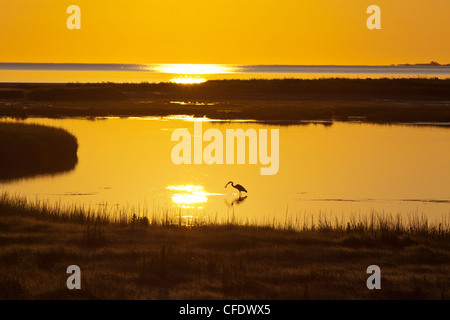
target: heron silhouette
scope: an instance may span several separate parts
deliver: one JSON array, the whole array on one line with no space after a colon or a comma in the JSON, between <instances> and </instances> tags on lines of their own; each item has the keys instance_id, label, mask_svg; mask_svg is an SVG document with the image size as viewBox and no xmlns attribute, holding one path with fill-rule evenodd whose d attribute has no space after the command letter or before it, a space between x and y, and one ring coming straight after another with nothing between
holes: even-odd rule
<instances>
[{"instance_id":1,"label":"heron silhouette","mask_svg":"<svg viewBox=\"0 0 450 320\"><path fill-rule=\"evenodd\" d=\"M241 192L246 192L247 194L247 190L241 185L239 184L233 185L235 184L231 181L229 181L225 186L226 189L228 185L231 184L232 186L233 187L239 191L239 197L241 194Z\"/></svg>"}]
</instances>

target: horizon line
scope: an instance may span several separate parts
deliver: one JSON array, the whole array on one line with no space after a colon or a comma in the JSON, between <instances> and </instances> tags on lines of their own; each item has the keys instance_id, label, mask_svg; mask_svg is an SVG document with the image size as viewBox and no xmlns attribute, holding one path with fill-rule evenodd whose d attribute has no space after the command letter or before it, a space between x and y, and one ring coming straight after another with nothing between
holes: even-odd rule
<instances>
[{"instance_id":1,"label":"horizon line","mask_svg":"<svg viewBox=\"0 0 450 320\"><path fill-rule=\"evenodd\" d=\"M450 63L440 63L435 61L415 63L402 63L380 64L309 64L279 64L275 63L267 64L249 64L227 63L121 63L115 62L109 63L99 62L6 62L0 61L0 64L17 64L50 65L122 65L139 66L146 65L144 66L161 65L204 65L231 66L288 66L311 67L380 67L403 66L450 66Z\"/></svg>"}]
</instances>

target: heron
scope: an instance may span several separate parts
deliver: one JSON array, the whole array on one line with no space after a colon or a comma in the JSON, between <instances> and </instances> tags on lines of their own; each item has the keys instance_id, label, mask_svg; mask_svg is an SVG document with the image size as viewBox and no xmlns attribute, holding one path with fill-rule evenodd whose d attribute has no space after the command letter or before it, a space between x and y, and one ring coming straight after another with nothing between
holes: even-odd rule
<instances>
[{"instance_id":1,"label":"heron","mask_svg":"<svg viewBox=\"0 0 450 320\"><path fill-rule=\"evenodd\" d=\"M235 184L231 181L229 181L225 186L226 189L228 185L231 184L232 186L233 187L239 191L239 197L241 194L241 192L246 192L247 194L247 190L241 185L239 184L233 185Z\"/></svg>"}]
</instances>

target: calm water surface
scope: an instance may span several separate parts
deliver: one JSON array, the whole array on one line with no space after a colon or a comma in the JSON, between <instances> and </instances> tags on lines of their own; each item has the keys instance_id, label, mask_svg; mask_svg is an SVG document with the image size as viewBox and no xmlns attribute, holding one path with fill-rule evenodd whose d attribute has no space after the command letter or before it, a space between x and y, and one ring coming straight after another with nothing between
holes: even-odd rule
<instances>
[{"instance_id":1,"label":"calm water surface","mask_svg":"<svg viewBox=\"0 0 450 320\"><path fill-rule=\"evenodd\" d=\"M331 66L277 65L234 65L212 64L203 65L199 64L171 64L167 65L161 64L92 64L84 63L80 64L72 63L0 63L0 82L104 82L108 81L117 82L163 82L174 81L178 79L204 81L218 79L273 79L288 78L309 79L339 77L348 78L386 78L400 77L409 78L413 77L430 78L450 78L450 66L413 65L409 66Z\"/></svg>"},{"instance_id":2,"label":"calm water surface","mask_svg":"<svg viewBox=\"0 0 450 320\"><path fill-rule=\"evenodd\" d=\"M110 118L101 120L71 119L27 119L25 123L36 123L65 128L79 138L78 166L69 173L51 176L43 176L0 184L0 191L23 195L32 200L37 199L69 205L74 203L97 208L107 207L111 215L116 213L115 208L125 208L158 213L221 221L233 218L242 222L288 221L323 214L340 219L367 214L373 211L404 215L423 214L433 222L448 219L450 212L450 129L424 126L382 125L359 123L310 124L286 126L273 126L248 122L223 122L203 121L203 129L216 128L224 133L227 128L280 129L280 170L275 176L260 176L260 165L174 165L171 160L171 151L176 142L171 142L171 133L178 128L187 128L193 133L194 122L185 119L155 118ZM247 198L241 198L232 187L223 187L230 180L243 185L248 191Z\"/></svg>"}]
</instances>

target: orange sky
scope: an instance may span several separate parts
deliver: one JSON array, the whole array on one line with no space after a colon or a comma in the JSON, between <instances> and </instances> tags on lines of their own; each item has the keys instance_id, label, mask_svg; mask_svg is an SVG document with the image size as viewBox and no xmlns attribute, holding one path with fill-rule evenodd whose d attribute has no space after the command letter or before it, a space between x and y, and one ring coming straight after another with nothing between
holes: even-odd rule
<instances>
[{"instance_id":1,"label":"orange sky","mask_svg":"<svg viewBox=\"0 0 450 320\"><path fill-rule=\"evenodd\" d=\"M0 3L0 62L156 63L225 63L248 64L370 64L413 63L435 61L450 63L450 18L450 0L444 0L275 0L112 0L16 0ZM366 26L366 8L372 4L380 5L382 12L382 30L368 30ZM67 7L73 4L80 6L82 15L81 30L67 30Z\"/></svg>"}]
</instances>

